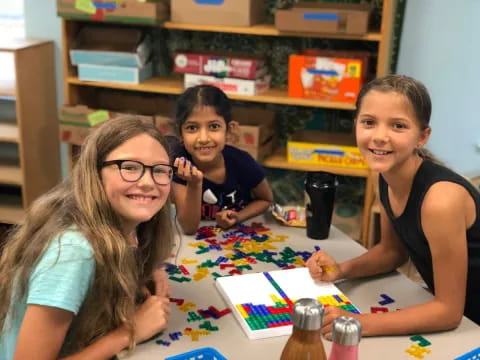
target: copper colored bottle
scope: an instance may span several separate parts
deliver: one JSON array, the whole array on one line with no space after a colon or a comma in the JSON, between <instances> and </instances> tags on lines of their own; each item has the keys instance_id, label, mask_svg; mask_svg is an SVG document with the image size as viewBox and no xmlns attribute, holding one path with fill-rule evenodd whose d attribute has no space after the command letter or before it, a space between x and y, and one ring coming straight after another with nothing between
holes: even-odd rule
<instances>
[{"instance_id":1,"label":"copper colored bottle","mask_svg":"<svg viewBox=\"0 0 480 360\"><path fill-rule=\"evenodd\" d=\"M304 298L297 301L294 305L292 312L293 331L282 352L280 360L326 360L327 358L323 345L320 332L322 325L324 309L322 304L314 299Z\"/></svg>"}]
</instances>

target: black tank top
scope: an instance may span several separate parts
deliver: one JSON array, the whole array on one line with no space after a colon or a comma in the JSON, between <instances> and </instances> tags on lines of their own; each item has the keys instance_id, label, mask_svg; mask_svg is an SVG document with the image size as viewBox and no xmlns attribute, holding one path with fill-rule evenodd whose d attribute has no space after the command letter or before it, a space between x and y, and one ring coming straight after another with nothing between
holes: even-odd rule
<instances>
[{"instance_id":1,"label":"black tank top","mask_svg":"<svg viewBox=\"0 0 480 360\"><path fill-rule=\"evenodd\" d=\"M464 315L480 325L480 193L470 182L451 170L425 159L420 166L414 178L410 194L404 211L399 217L395 217L392 211L388 197L388 185L380 174L379 179L379 190L381 202L397 234L408 251L409 255L426 284L435 293L433 277L432 257L429 246L421 225L421 208L426 193L434 183L442 181L452 182L463 186L469 193L474 200L476 207L476 218L474 223L467 231L468 265L466 299Z\"/></svg>"}]
</instances>

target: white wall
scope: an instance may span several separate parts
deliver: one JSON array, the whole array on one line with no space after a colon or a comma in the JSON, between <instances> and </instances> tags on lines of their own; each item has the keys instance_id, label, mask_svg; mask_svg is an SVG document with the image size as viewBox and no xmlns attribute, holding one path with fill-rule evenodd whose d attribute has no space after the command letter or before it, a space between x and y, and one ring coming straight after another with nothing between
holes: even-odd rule
<instances>
[{"instance_id":1,"label":"white wall","mask_svg":"<svg viewBox=\"0 0 480 360\"><path fill-rule=\"evenodd\" d=\"M26 37L53 40L55 43L55 58L57 93L57 101L58 107L64 103L63 80L63 71L61 53L61 20L56 14L56 0L24 0L24 8L25 30ZM67 148L65 144L61 143L62 176L66 177L68 173ZM6 0L0 0L1 1L8 1Z\"/></svg>"},{"instance_id":2,"label":"white wall","mask_svg":"<svg viewBox=\"0 0 480 360\"><path fill-rule=\"evenodd\" d=\"M480 0L408 0L406 10L397 69L397 73L409 75L423 82L430 91L433 104L433 111L431 120L432 134L428 147L437 156L454 169L466 175L480 175L480 112L480 68L478 64L480 57Z\"/></svg>"}]
</instances>

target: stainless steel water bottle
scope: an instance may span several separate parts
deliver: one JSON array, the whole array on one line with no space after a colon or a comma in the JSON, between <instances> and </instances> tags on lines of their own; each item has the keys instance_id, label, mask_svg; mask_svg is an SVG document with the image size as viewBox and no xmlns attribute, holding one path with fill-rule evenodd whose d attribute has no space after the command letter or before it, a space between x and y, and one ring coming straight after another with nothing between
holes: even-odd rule
<instances>
[{"instance_id":1,"label":"stainless steel water bottle","mask_svg":"<svg viewBox=\"0 0 480 360\"><path fill-rule=\"evenodd\" d=\"M321 329L323 320L324 308L317 300L308 298L302 298L295 303L292 310L292 321L293 325L292 334L288 340L282 352L280 360L327 360L321 337Z\"/></svg>"},{"instance_id":2,"label":"stainless steel water bottle","mask_svg":"<svg viewBox=\"0 0 480 360\"><path fill-rule=\"evenodd\" d=\"M305 179L305 201L306 219L307 237L314 239L324 239L328 238L329 234L335 198L337 183L337 179L335 175L327 172L307 172Z\"/></svg>"},{"instance_id":3,"label":"stainless steel water bottle","mask_svg":"<svg viewBox=\"0 0 480 360\"><path fill-rule=\"evenodd\" d=\"M332 328L332 348L328 360L358 360L358 349L361 338L361 332L362 330L361 323L357 320L351 317L345 316L341 316L334 320Z\"/></svg>"}]
</instances>

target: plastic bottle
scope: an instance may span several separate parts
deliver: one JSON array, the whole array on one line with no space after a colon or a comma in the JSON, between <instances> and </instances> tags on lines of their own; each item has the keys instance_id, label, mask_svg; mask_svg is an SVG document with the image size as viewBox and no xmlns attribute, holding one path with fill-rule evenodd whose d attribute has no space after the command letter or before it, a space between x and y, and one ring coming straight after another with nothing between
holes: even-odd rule
<instances>
[{"instance_id":1,"label":"plastic bottle","mask_svg":"<svg viewBox=\"0 0 480 360\"><path fill-rule=\"evenodd\" d=\"M308 172L305 179L305 199L306 219L307 237L314 239L324 239L328 238L329 234L334 204L337 182L336 176L326 172Z\"/></svg>"},{"instance_id":2,"label":"plastic bottle","mask_svg":"<svg viewBox=\"0 0 480 360\"><path fill-rule=\"evenodd\" d=\"M323 305L314 299L304 298L299 300L293 305L292 315L293 331L282 352L280 360L326 360L327 358L323 345L320 332L322 325L324 310Z\"/></svg>"},{"instance_id":3,"label":"plastic bottle","mask_svg":"<svg viewBox=\"0 0 480 360\"><path fill-rule=\"evenodd\" d=\"M332 326L332 345L331 352L327 360L358 360L358 349L361 336L362 327L359 321L351 317L346 316L342 316L335 319Z\"/></svg>"}]
</instances>

